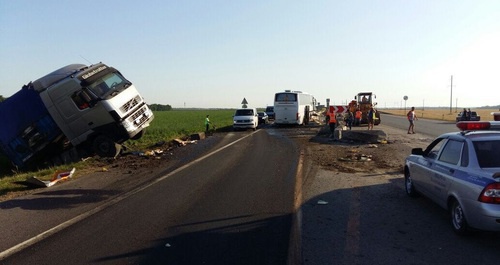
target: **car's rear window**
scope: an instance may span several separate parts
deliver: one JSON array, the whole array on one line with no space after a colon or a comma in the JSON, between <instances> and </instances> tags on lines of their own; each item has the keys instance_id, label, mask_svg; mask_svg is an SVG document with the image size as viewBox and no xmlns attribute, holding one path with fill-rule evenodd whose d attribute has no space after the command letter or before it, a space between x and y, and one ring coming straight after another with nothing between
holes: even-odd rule
<instances>
[{"instance_id":1,"label":"car's rear window","mask_svg":"<svg viewBox=\"0 0 500 265\"><path fill-rule=\"evenodd\" d=\"M235 114L235 116L253 116L253 110L251 109L240 109L242 110L237 110Z\"/></svg>"},{"instance_id":2,"label":"car's rear window","mask_svg":"<svg viewBox=\"0 0 500 265\"><path fill-rule=\"evenodd\" d=\"M476 152L479 165L482 168L487 168L500 167L500 140L496 140L492 141L474 141L473 143L475 151Z\"/></svg>"}]
</instances>

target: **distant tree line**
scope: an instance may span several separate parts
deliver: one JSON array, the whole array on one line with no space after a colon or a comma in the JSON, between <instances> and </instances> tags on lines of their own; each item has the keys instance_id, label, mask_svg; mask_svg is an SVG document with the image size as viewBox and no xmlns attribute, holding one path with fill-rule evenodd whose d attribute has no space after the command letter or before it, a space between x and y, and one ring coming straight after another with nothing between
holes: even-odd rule
<instances>
[{"instance_id":1,"label":"distant tree line","mask_svg":"<svg viewBox=\"0 0 500 265\"><path fill-rule=\"evenodd\" d=\"M154 104L150 104L149 106L152 111L168 111L172 110L172 107L170 105Z\"/></svg>"}]
</instances>

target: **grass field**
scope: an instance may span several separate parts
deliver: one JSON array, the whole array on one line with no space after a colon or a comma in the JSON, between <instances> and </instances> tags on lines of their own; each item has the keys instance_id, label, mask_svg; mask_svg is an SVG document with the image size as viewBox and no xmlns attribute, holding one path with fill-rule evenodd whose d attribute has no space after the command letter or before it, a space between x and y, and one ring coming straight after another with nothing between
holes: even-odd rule
<instances>
[{"instance_id":1,"label":"grass field","mask_svg":"<svg viewBox=\"0 0 500 265\"><path fill-rule=\"evenodd\" d=\"M452 109L451 114L449 108L426 108L422 110L422 108L416 108L415 112L418 118L423 118L439 120L451 121L455 121L457 114L463 109L456 109L458 110ZM492 112L499 112L499 109L485 109L479 108L481 109L471 109L471 111L476 111L481 118L481 121L493 120ZM406 114L409 110L409 108L405 109L407 110L401 109L380 109L379 111L383 113L388 113L396 115L406 116Z\"/></svg>"},{"instance_id":2,"label":"grass field","mask_svg":"<svg viewBox=\"0 0 500 265\"><path fill-rule=\"evenodd\" d=\"M125 143L128 147L139 148L145 148L154 144L160 141L167 141L188 136L194 133L206 131L204 123L206 115L208 115L211 122L216 128L217 131L226 131L232 127L234 110L230 109L226 109L216 110L208 109L206 110L178 110L154 112L155 117L150 127L146 129L146 133L140 140L134 141L130 140Z\"/></svg>"}]
</instances>

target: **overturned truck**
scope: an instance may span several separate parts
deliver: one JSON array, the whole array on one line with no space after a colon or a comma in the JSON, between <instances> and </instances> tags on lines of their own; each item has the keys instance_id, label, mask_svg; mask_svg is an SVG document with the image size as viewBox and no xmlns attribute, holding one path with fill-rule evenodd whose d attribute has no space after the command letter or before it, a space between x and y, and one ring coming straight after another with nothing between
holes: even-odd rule
<instances>
[{"instance_id":1,"label":"overturned truck","mask_svg":"<svg viewBox=\"0 0 500 265\"><path fill-rule=\"evenodd\" d=\"M116 69L101 63L93 65L73 64L61 68L45 76L23 86L21 90L0 103L0 118L3 124L0 133L0 153L4 155L15 165L22 168L44 162L55 164L63 163L70 159L89 153L105 157L114 157L120 152L121 144L127 140L140 138L154 117L152 112L133 84L129 81Z\"/></svg>"}]
</instances>

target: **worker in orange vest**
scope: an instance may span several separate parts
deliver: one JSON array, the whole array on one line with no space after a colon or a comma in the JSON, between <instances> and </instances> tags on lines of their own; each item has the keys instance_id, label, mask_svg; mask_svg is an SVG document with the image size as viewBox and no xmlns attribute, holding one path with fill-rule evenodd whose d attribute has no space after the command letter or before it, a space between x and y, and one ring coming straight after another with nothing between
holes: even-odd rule
<instances>
[{"instance_id":1,"label":"worker in orange vest","mask_svg":"<svg viewBox=\"0 0 500 265\"><path fill-rule=\"evenodd\" d=\"M328 114L329 118L329 124L330 130L332 134L332 136L333 136L336 125L336 120L335 113L333 109L334 108L331 108Z\"/></svg>"},{"instance_id":2,"label":"worker in orange vest","mask_svg":"<svg viewBox=\"0 0 500 265\"><path fill-rule=\"evenodd\" d=\"M355 113L355 120L356 120L355 124L359 126L361 122L362 114L361 110L359 109L357 109Z\"/></svg>"}]
</instances>

